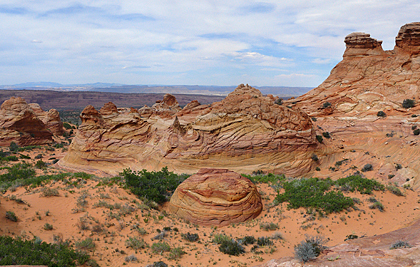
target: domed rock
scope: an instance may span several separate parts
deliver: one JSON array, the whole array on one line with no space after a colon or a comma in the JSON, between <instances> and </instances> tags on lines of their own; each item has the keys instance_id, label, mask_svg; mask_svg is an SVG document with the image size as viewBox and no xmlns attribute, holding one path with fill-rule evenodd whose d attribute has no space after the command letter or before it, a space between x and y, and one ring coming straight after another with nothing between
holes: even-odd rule
<instances>
[{"instance_id":1,"label":"domed rock","mask_svg":"<svg viewBox=\"0 0 420 267\"><path fill-rule=\"evenodd\" d=\"M204 225L226 226L232 223L242 222L257 217L261 212L263 207L260 194L259 194L256 186L248 179L232 171L225 169L200 169L198 173L185 180L176 190L170 200L170 210L175 214L193 223Z\"/></svg>"}]
</instances>

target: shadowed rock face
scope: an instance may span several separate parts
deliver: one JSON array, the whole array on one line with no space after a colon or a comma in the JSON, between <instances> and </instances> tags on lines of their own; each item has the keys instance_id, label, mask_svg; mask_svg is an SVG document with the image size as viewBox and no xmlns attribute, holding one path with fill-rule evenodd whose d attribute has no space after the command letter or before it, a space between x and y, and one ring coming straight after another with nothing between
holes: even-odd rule
<instances>
[{"instance_id":1,"label":"shadowed rock face","mask_svg":"<svg viewBox=\"0 0 420 267\"><path fill-rule=\"evenodd\" d=\"M12 97L1 105L0 114L0 146L8 146L12 142L14 142L21 146L46 144L53 141L52 136L62 134L64 131L62 122L57 111L53 109L47 112L43 111L38 104L33 103L27 104L24 99Z\"/></svg>"},{"instance_id":2,"label":"shadowed rock face","mask_svg":"<svg viewBox=\"0 0 420 267\"><path fill-rule=\"evenodd\" d=\"M346 48L342 61L335 66L330 75L321 85L302 96L286 102L288 104L296 103L296 105L309 114L315 116L331 115L348 116L375 114L379 111L402 112L406 111L402 107L403 100L409 98L419 101L420 89L420 22L405 24L400 30L396 39L396 45L393 51L382 51L381 42L364 33L352 33L345 38ZM328 101L332 105L328 107L323 107Z\"/></svg>"},{"instance_id":3,"label":"shadowed rock face","mask_svg":"<svg viewBox=\"0 0 420 267\"><path fill-rule=\"evenodd\" d=\"M170 200L170 210L175 214L193 223L204 225L209 225L224 226L233 223L242 222L257 217L262 210L262 204L260 195L255 185L248 179L234 172L223 169L200 169L198 173L190 177L181 184L176 190Z\"/></svg>"},{"instance_id":4,"label":"shadowed rock face","mask_svg":"<svg viewBox=\"0 0 420 267\"><path fill-rule=\"evenodd\" d=\"M88 171L100 170L107 173L116 174L124 168L156 170L166 166L177 172L195 173L201 167L227 168L247 173L260 169L293 175L307 171L313 163L310 158L312 149L317 146L311 120L306 114L297 109L293 109L274 104L274 98L264 96L256 89L249 86L241 85L221 102L216 102L211 105L201 105L197 102L192 102L182 110L172 96L168 95L160 102L151 107L145 107L136 112L130 112L122 109L118 110L109 104L99 112L91 106L86 107L81 114L82 124L79 128L66 156L58 163L63 167Z\"/></svg>"}]
</instances>

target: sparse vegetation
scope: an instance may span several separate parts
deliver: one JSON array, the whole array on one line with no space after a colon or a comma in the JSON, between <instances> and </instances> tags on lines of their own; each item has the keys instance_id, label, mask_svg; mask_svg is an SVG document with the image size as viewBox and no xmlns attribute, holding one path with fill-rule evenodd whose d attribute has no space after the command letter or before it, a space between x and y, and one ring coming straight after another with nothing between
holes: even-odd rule
<instances>
[{"instance_id":1,"label":"sparse vegetation","mask_svg":"<svg viewBox=\"0 0 420 267\"><path fill-rule=\"evenodd\" d=\"M385 187L387 188L386 189L394 194L398 196L404 196L403 192L401 192L401 191L397 186L393 185L389 185Z\"/></svg>"},{"instance_id":2,"label":"sparse vegetation","mask_svg":"<svg viewBox=\"0 0 420 267\"><path fill-rule=\"evenodd\" d=\"M324 132L323 131L322 136L328 139L331 138L331 137L329 132Z\"/></svg>"},{"instance_id":3,"label":"sparse vegetation","mask_svg":"<svg viewBox=\"0 0 420 267\"><path fill-rule=\"evenodd\" d=\"M18 219L14 212L12 211L6 211L6 218L14 222L17 222L18 220Z\"/></svg>"},{"instance_id":4,"label":"sparse vegetation","mask_svg":"<svg viewBox=\"0 0 420 267\"><path fill-rule=\"evenodd\" d=\"M331 103L329 102L324 102L322 106L323 109L330 107L331 107Z\"/></svg>"},{"instance_id":5,"label":"sparse vegetation","mask_svg":"<svg viewBox=\"0 0 420 267\"><path fill-rule=\"evenodd\" d=\"M245 253L245 251L244 247L239 244L238 242L231 239L227 240L225 240L220 243L219 250L223 253L225 254L237 256L243 253Z\"/></svg>"},{"instance_id":6,"label":"sparse vegetation","mask_svg":"<svg viewBox=\"0 0 420 267\"><path fill-rule=\"evenodd\" d=\"M75 245L77 249L84 250L88 251L93 250L95 249L96 245L93 240L92 238L86 238L86 239L76 242Z\"/></svg>"},{"instance_id":7,"label":"sparse vegetation","mask_svg":"<svg viewBox=\"0 0 420 267\"><path fill-rule=\"evenodd\" d=\"M322 143L323 141L323 137L320 135L316 135L316 138L319 143Z\"/></svg>"},{"instance_id":8,"label":"sparse vegetation","mask_svg":"<svg viewBox=\"0 0 420 267\"><path fill-rule=\"evenodd\" d=\"M405 248L409 248L412 246L409 243L401 240L400 240L396 242L391 245L390 249L396 249Z\"/></svg>"},{"instance_id":9,"label":"sparse vegetation","mask_svg":"<svg viewBox=\"0 0 420 267\"><path fill-rule=\"evenodd\" d=\"M315 259L319 256L322 251L326 249L325 245L325 241L322 237L318 236L313 237L307 236L306 235L306 239L296 246L295 247L295 258L303 262L307 262Z\"/></svg>"},{"instance_id":10,"label":"sparse vegetation","mask_svg":"<svg viewBox=\"0 0 420 267\"><path fill-rule=\"evenodd\" d=\"M386 117L387 116L385 112L383 111L378 111L377 116L380 117Z\"/></svg>"},{"instance_id":11,"label":"sparse vegetation","mask_svg":"<svg viewBox=\"0 0 420 267\"><path fill-rule=\"evenodd\" d=\"M125 243L127 247L129 247L135 250L137 250L142 249L147 247L147 245L143 239L142 238L130 237L126 240L126 242Z\"/></svg>"},{"instance_id":12,"label":"sparse vegetation","mask_svg":"<svg viewBox=\"0 0 420 267\"><path fill-rule=\"evenodd\" d=\"M190 242L194 242L198 241L199 237L199 235L197 234L190 234L189 232L186 234L181 234L181 235L183 238L184 239Z\"/></svg>"},{"instance_id":13,"label":"sparse vegetation","mask_svg":"<svg viewBox=\"0 0 420 267\"><path fill-rule=\"evenodd\" d=\"M164 252L169 252L171 250L170 245L166 242L159 242L157 243L153 243L151 247L153 253L158 254L162 254Z\"/></svg>"},{"instance_id":14,"label":"sparse vegetation","mask_svg":"<svg viewBox=\"0 0 420 267\"><path fill-rule=\"evenodd\" d=\"M272 222L270 223L261 223L260 225L260 229L267 231L271 231L279 229L279 228L278 224L276 224Z\"/></svg>"},{"instance_id":15,"label":"sparse vegetation","mask_svg":"<svg viewBox=\"0 0 420 267\"><path fill-rule=\"evenodd\" d=\"M404 99L402 103L402 107L407 109L410 108L414 107L415 105L415 101L412 99Z\"/></svg>"}]
</instances>

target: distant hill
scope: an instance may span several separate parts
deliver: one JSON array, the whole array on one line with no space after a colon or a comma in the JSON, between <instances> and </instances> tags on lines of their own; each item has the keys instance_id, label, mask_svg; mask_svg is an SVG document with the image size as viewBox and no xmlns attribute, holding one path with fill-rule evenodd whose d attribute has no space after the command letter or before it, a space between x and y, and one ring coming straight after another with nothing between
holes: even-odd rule
<instances>
[{"instance_id":1,"label":"distant hill","mask_svg":"<svg viewBox=\"0 0 420 267\"><path fill-rule=\"evenodd\" d=\"M216 95L225 96L234 90L238 86L213 86L191 85L127 85L112 83L101 83L79 84L74 84L66 85L50 82L30 82L14 85L0 85L0 89L23 90L42 90L65 91L84 91L122 93L160 93L183 94L212 95ZM304 87L266 86L254 86L264 94L272 94L281 97L301 96L313 88L309 87Z\"/></svg>"}]
</instances>

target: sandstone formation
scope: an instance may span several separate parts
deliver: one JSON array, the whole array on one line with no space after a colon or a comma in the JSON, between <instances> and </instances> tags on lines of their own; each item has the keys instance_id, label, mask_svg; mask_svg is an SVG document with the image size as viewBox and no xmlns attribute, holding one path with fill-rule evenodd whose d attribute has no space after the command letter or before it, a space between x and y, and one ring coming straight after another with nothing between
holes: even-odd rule
<instances>
[{"instance_id":1,"label":"sandstone formation","mask_svg":"<svg viewBox=\"0 0 420 267\"><path fill-rule=\"evenodd\" d=\"M8 146L12 142L14 142L21 146L45 144L53 141L52 137L63 133L63 129L61 120L57 111L53 109L47 112L43 111L38 104L27 104L25 100L19 97L13 97L1 104L0 115L0 146Z\"/></svg>"},{"instance_id":2,"label":"sandstone formation","mask_svg":"<svg viewBox=\"0 0 420 267\"><path fill-rule=\"evenodd\" d=\"M222 101L207 105L201 105L197 102L191 103L181 110L175 98L170 95L165 95L164 100L150 107L145 107L136 112L129 112L118 109L109 103L98 112L91 106L86 107L81 114L82 124L79 128L66 156L59 163L62 167L90 171L100 170L114 175L124 168L158 170L165 166L177 172L193 173L203 167L227 168L247 173L261 169L272 172L294 175L308 171L312 167L311 152L317 145L311 121L307 115L300 110L274 104L274 98L263 96L258 90L247 85L241 85Z\"/></svg>"},{"instance_id":3,"label":"sandstone formation","mask_svg":"<svg viewBox=\"0 0 420 267\"><path fill-rule=\"evenodd\" d=\"M170 210L175 214L193 223L196 223L201 225L224 226L234 223L241 222L257 217L262 210L262 205L261 198L256 186L248 179L234 172L224 169L200 169L198 173L190 177L181 184L176 190L170 200Z\"/></svg>"},{"instance_id":4,"label":"sandstone formation","mask_svg":"<svg viewBox=\"0 0 420 267\"><path fill-rule=\"evenodd\" d=\"M400 30L396 39L396 45L393 51L383 51L381 45L382 41L371 38L369 34L361 33L352 33L345 38L346 48L342 61L335 66L330 75L321 85L306 94L285 103L295 105L313 116L320 116L333 114L340 116L350 116L375 114L379 111L392 112L405 112L402 103L404 99L413 99L418 102L420 101L420 22L405 24ZM413 109L418 110L420 105Z\"/></svg>"}]
</instances>

